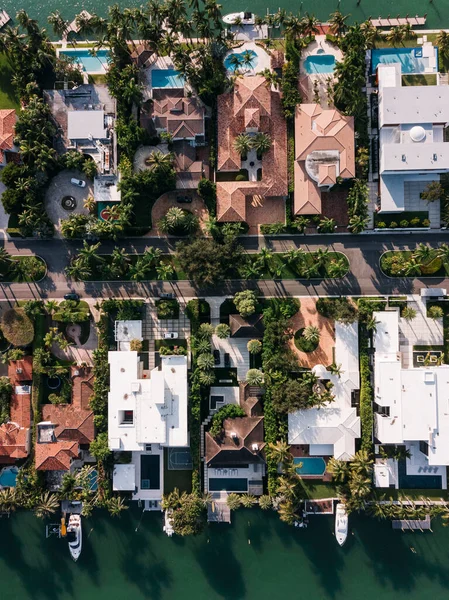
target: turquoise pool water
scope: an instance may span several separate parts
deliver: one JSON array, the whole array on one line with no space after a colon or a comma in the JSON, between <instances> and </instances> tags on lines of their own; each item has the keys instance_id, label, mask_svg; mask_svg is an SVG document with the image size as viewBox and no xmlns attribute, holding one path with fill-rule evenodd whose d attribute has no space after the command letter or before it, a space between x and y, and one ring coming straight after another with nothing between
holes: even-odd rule
<instances>
[{"instance_id":1,"label":"turquoise pool water","mask_svg":"<svg viewBox=\"0 0 449 600\"><path fill-rule=\"evenodd\" d=\"M81 50L61 50L59 55L65 55L74 58L77 63L81 65L84 71L90 73L101 73L108 68L108 51L104 49L97 50L95 56L92 56L87 49Z\"/></svg>"},{"instance_id":2,"label":"turquoise pool water","mask_svg":"<svg viewBox=\"0 0 449 600\"><path fill-rule=\"evenodd\" d=\"M16 487L16 481L18 470L16 467L7 467L1 472L0 477L0 486L5 487Z\"/></svg>"},{"instance_id":3,"label":"turquoise pool water","mask_svg":"<svg viewBox=\"0 0 449 600\"><path fill-rule=\"evenodd\" d=\"M151 73L151 84L153 88L183 88L185 81L181 74L177 70L171 69L154 69Z\"/></svg>"},{"instance_id":4,"label":"turquoise pool water","mask_svg":"<svg viewBox=\"0 0 449 600\"><path fill-rule=\"evenodd\" d=\"M258 56L256 52L252 50L250 50L243 52L239 53L235 52L228 55L225 59L224 64L226 68L231 71L235 71L241 69L253 69L257 66L258 62ZM234 56L239 59L240 64L233 64L232 58L230 58ZM251 61L246 63L244 59L247 56L251 56Z\"/></svg>"},{"instance_id":5,"label":"turquoise pool water","mask_svg":"<svg viewBox=\"0 0 449 600\"><path fill-rule=\"evenodd\" d=\"M333 73L335 66L335 56L328 54L318 54L314 55L311 55L306 58L304 62L304 67L305 71L309 74L320 73Z\"/></svg>"},{"instance_id":6,"label":"turquoise pool water","mask_svg":"<svg viewBox=\"0 0 449 600\"><path fill-rule=\"evenodd\" d=\"M300 475L324 475L326 465L324 459L320 457L298 457L293 460L294 464L302 464L302 466L296 468L296 472Z\"/></svg>"},{"instance_id":7,"label":"turquoise pool water","mask_svg":"<svg viewBox=\"0 0 449 600\"><path fill-rule=\"evenodd\" d=\"M385 64L400 63L402 74L412 74L424 73L429 66L429 58L423 56L423 51L422 47L416 47L414 48L390 48L376 49L372 50L371 61L372 73L375 73L376 69L379 64ZM438 49L434 47L436 66L432 72L437 72L438 62Z\"/></svg>"}]
</instances>

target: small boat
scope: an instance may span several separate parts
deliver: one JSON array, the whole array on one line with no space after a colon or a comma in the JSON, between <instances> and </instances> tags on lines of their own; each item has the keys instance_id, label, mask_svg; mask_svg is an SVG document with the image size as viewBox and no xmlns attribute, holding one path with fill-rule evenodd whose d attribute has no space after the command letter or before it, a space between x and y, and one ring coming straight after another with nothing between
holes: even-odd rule
<instances>
[{"instance_id":1,"label":"small boat","mask_svg":"<svg viewBox=\"0 0 449 600\"><path fill-rule=\"evenodd\" d=\"M228 25L232 25L236 22L242 25L255 25L255 14L250 12L237 12L228 14L223 17L223 22Z\"/></svg>"},{"instance_id":2,"label":"small boat","mask_svg":"<svg viewBox=\"0 0 449 600\"><path fill-rule=\"evenodd\" d=\"M82 545L82 531L81 514L71 514L68 521L67 530L67 535L69 548L71 556L75 562L77 561L81 553Z\"/></svg>"},{"instance_id":3,"label":"small boat","mask_svg":"<svg viewBox=\"0 0 449 600\"><path fill-rule=\"evenodd\" d=\"M335 534L337 541L340 546L343 546L347 538L348 530L348 515L344 504L338 503L336 507L335 520Z\"/></svg>"}]
</instances>

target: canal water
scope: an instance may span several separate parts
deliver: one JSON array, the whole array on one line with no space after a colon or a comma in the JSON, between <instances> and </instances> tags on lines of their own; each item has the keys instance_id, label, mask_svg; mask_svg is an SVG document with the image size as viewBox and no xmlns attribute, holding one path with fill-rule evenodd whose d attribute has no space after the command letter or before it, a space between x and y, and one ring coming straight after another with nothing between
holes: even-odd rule
<instances>
[{"instance_id":1,"label":"canal water","mask_svg":"<svg viewBox=\"0 0 449 600\"><path fill-rule=\"evenodd\" d=\"M211 525L200 537L187 539L164 536L161 513L143 513L135 506L116 519L100 511L83 523L83 551L78 563L71 561L66 540L54 538L45 539L45 524L29 513L22 512L0 520L0 600L276 600L280 599L297 600L446 600L449 596L449 531L435 522L433 533L403 533L391 530L391 524L355 515L350 517L350 534L344 548L338 546L333 535L333 519L326 516L312 517L308 530L296 529L282 524L275 513L263 513L257 509L241 509L233 515L233 525Z\"/></svg>"},{"instance_id":2,"label":"canal water","mask_svg":"<svg viewBox=\"0 0 449 600\"><path fill-rule=\"evenodd\" d=\"M449 0L433 0L423 2L419 0L359 0L286 0L220 0L224 14L231 12L247 10L260 15L266 14L267 8L272 12L276 12L279 7L297 13L303 13L310 12L323 21L327 19L330 13L338 8L345 14L351 14L350 21L356 20L360 22L370 17L376 18L380 16L384 17L410 14L410 16L427 14L426 28L432 29L449 28ZM20 8L25 9L31 17L38 19L42 26L47 26L47 17L52 11L59 10L63 17L70 20L83 9L105 16L109 5L113 3L106 0L18 0L3 0L1 5L12 18ZM116 2L122 7L131 7L145 4L144 0L120 0Z\"/></svg>"}]
</instances>

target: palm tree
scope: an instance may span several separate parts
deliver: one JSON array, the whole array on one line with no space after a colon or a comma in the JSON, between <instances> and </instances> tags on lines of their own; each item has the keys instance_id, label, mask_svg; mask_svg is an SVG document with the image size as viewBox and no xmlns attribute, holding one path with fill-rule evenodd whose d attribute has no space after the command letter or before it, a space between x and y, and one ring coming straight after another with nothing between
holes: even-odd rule
<instances>
[{"instance_id":1,"label":"palm tree","mask_svg":"<svg viewBox=\"0 0 449 600\"><path fill-rule=\"evenodd\" d=\"M395 47L400 44L403 44L403 42L405 38L405 34L404 30L400 27L399 26L397 27L393 27L390 31L385 37L385 39Z\"/></svg>"},{"instance_id":2,"label":"palm tree","mask_svg":"<svg viewBox=\"0 0 449 600\"><path fill-rule=\"evenodd\" d=\"M257 153L258 157L261 157L262 155L270 150L272 143L270 136L262 132L258 132L255 136L251 138L251 147L255 149Z\"/></svg>"},{"instance_id":3,"label":"palm tree","mask_svg":"<svg viewBox=\"0 0 449 600\"><path fill-rule=\"evenodd\" d=\"M278 480L278 484L277 493L286 498L294 498L297 493L297 478L281 476Z\"/></svg>"},{"instance_id":4,"label":"palm tree","mask_svg":"<svg viewBox=\"0 0 449 600\"><path fill-rule=\"evenodd\" d=\"M372 316L368 318L366 325L367 330L373 332L373 333L376 332L379 321L373 316Z\"/></svg>"},{"instance_id":5,"label":"palm tree","mask_svg":"<svg viewBox=\"0 0 449 600\"><path fill-rule=\"evenodd\" d=\"M246 382L251 386L259 386L263 384L264 380L264 376L262 372L258 369L249 369L246 375Z\"/></svg>"},{"instance_id":6,"label":"palm tree","mask_svg":"<svg viewBox=\"0 0 449 600\"><path fill-rule=\"evenodd\" d=\"M235 493L230 493L227 497L226 502L231 511L233 510L237 510L241 505L241 496Z\"/></svg>"},{"instance_id":7,"label":"palm tree","mask_svg":"<svg viewBox=\"0 0 449 600\"><path fill-rule=\"evenodd\" d=\"M437 254L437 249L432 248L428 245L421 242L413 252L412 257L416 260L422 263L421 264L429 262L435 258Z\"/></svg>"},{"instance_id":8,"label":"palm tree","mask_svg":"<svg viewBox=\"0 0 449 600\"><path fill-rule=\"evenodd\" d=\"M303 19L303 30L304 36L308 37L312 37L319 33L319 22L317 18L313 15L306 13L306 15Z\"/></svg>"},{"instance_id":9,"label":"palm tree","mask_svg":"<svg viewBox=\"0 0 449 600\"><path fill-rule=\"evenodd\" d=\"M229 325L228 325L224 323L221 323L215 327L215 333L219 339L227 339L230 335L231 331Z\"/></svg>"},{"instance_id":10,"label":"palm tree","mask_svg":"<svg viewBox=\"0 0 449 600\"><path fill-rule=\"evenodd\" d=\"M257 500L254 495L252 495L248 493L249 494L242 494L241 499L241 505L246 508L250 508L257 504Z\"/></svg>"},{"instance_id":11,"label":"palm tree","mask_svg":"<svg viewBox=\"0 0 449 600\"><path fill-rule=\"evenodd\" d=\"M449 55L449 34L447 31L441 30L437 37L437 43L440 55L444 58L447 58Z\"/></svg>"},{"instance_id":12,"label":"palm tree","mask_svg":"<svg viewBox=\"0 0 449 600\"><path fill-rule=\"evenodd\" d=\"M195 349L198 354L209 353L211 352L211 345L210 341L205 339L202 339L195 342Z\"/></svg>"},{"instance_id":13,"label":"palm tree","mask_svg":"<svg viewBox=\"0 0 449 600\"><path fill-rule=\"evenodd\" d=\"M270 249L264 246L265 247L262 247L258 255L258 259L260 263L263 267L264 269L269 267L273 259L273 251Z\"/></svg>"},{"instance_id":14,"label":"palm tree","mask_svg":"<svg viewBox=\"0 0 449 600\"><path fill-rule=\"evenodd\" d=\"M17 505L17 497L16 492L14 488L5 488L0 491L0 512L4 512L8 513L14 511Z\"/></svg>"},{"instance_id":15,"label":"palm tree","mask_svg":"<svg viewBox=\"0 0 449 600\"><path fill-rule=\"evenodd\" d=\"M279 440L275 443L269 443L268 445L270 456L275 462L280 463L285 463L291 459L290 446L283 440Z\"/></svg>"},{"instance_id":16,"label":"palm tree","mask_svg":"<svg viewBox=\"0 0 449 600\"><path fill-rule=\"evenodd\" d=\"M316 326L312 325L308 325L310 326L305 327L302 335L307 341L314 344L318 344L318 343L320 339L320 329Z\"/></svg>"},{"instance_id":17,"label":"palm tree","mask_svg":"<svg viewBox=\"0 0 449 600\"><path fill-rule=\"evenodd\" d=\"M370 494L372 486L372 482L371 478L359 473L354 473L356 474L352 474L349 483L349 487L351 494L352 498L356 500L366 498Z\"/></svg>"},{"instance_id":18,"label":"palm tree","mask_svg":"<svg viewBox=\"0 0 449 600\"><path fill-rule=\"evenodd\" d=\"M417 314L416 310L410 307L406 306L407 307L404 307L401 313L401 317L408 321L410 321L416 318Z\"/></svg>"},{"instance_id":19,"label":"palm tree","mask_svg":"<svg viewBox=\"0 0 449 600\"><path fill-rule=\"evenodd\" d=\"M158 150L154 150L151 154L146 161L148 165L153 167L153 169L161 170L163 172L170 172L173 167L173 155L170 153L164 153Z\"/></svg>"},{"instance_id":20,"label":"palm tree","mask_svg":"<svg viewBox=\"0 0 449 600\"><path fill-rule=\"evenodd\" d=\"M64 19L58 9L49 15L47 19L49 24L52 25L53 32L61 38L63 38L67 32L69 25L69 23Z\"/></svg>"},{"instance_id":21,"label":"palm tree","mask_svg":"<svg viewBox=\"0 0 449 600\"><path fill-rule=\"evenodd\" d=\"M158 260L159 260L162 255L162 249L153 247L149 246L151 247L146 247L143 256L145 259L149 264L153 264Z\"/></svg>"},{"instance_id":22,"label":"palm tree","mask_svg":"<svg viewBox=\"0 0 449 600\"><path fill-rule=\"evenodd\" d=\"M260 354L262 350L262 342L257 339L253 339L248 341L247 345L247 349L249 353L254 355L256 354Z\"/></svg>"},{"instance_id":23,"label":"palm tree","mask_svg":"<svg viewBox=\"0 0 449 600\"><path fill-rule=\"evenodd\" d=\"M347 28L346 23L348 16L344 16L339 10L337 10L331 14L329 19L330 29L329 27L330 32L338 38L341 38L345 32Z\"/></svg>"},{"instance_id":24,"label":"palm tree","mask_svg":"<svg viewBox=\"0 0 449 600\"><path fill-rule=\"evenodd\" d=\"M240 55L234 53L230 55L228 63L231 70L235 72L239 70L242 65L243 61Z\"/></svg>"},{"instance_id":25,"label":"palm tree","mask_svg":"<svg viewBox=\"0 0 449 600\"><path fill-rule=\"evenodd\" d=\"M214 366L214 356L211 354L203 353L205 354L202 354L198 357L197 362L198 367L202 370L206 370L206 371L213 368Z\"/></svg>"},{"instance_id":26,"label":"palm tree","mask_svg":"<svg viewBox=\"0 0 449 600\"><path fill-rule=\"evenodd\" d=\"M372 24L370 20L367 20L360 25L360 32L364 35L366 48L370 49L374 47L375 43L379 36L379 33L376 27Z\"/></svg>"},{"instance_id":27,"label":"palm tree","mask_svg":"<svg viewBox=\"0 0 449 600\"><path fill-rule=\"evenodd\" d=\"M92 276L92 271L91 267L84 262L79 259L76 259L65 269L66 275L70 278L76 281L87 280Z\"/></svg>"},{"instance_id":28,"label":"palm tree","mask_svg":"<svg viewBox=\"0 0 449 600\"><path fill-rule=\"evenodd\" d=\"M243 65L249 69L249 70L253 68L254 52L250 50L245 50L242 55L242 61Z\"/></svg>"},{"instance_id":29,"label":"palm tree","mask_svg":"<svg viewBox=\"0 0 449 600\"><path fill-rule=\"evenodd\" d=\"M293 502L289 501L283 501L279 506L278 512L280 520L292 526L293 522L298 519L298 515L296 514Z\"/></svg>"},{"instance_id":30,"label":"palm tree","mask_svg":"<svg viewBox=\"0 0 449 600\"><path fill-rule=\"evenodd\" d=\"M334 457L331 457L326 467L326 471L331 474L334 480L339 483L344 483L348 476L349 470L348 463L344 461L335 459Z\"/></svg>"},{"instance_id":31,"label":"palm tree","mask_svg":"<svg viewBox=\"0 0 449 600\"><path fill-rule=\"evenodd\" d=\"M130 266L129 273L130 279L134 281L140 281L144 280L147 275L148 266L146 262L143 258L139 258L135 263Z\"/></svg>"},{"instance_id":32,"label":"palm tree","mask_svg":"<svg viewBox=\"0 0 449 600\"><path fill-rule=\"evenodd\" d=\"M342 257L337 259L332 259L327 266L327 272L329 277L337 278L344 277L348 270L348 266L345 258Z\"/></svg>"},{"instance_id":33,"label":"palm tree","mask_svg":"<svg viewBox=\"0 0 449 600\"><path fill-rule=\"evenodd\" d=\"M348 227L351 232L351 233L356 234L363 232L367 225L370 219L366 218L365 218L360 215L354 215L354 216L350 218Z\"/></svg>"},{"instance_id":34,"label":"palm tree","mask_svg":"<svg viewBox=\"0 0 449 600\"><path fill-rule=\"evenodd\" d=\"M263 510L267 510L273 507L272 498L268 495L263 495L259 497L259 507Z\"/></svg>"},{"instance_id":35,"label":"palm tree","mask_svg":"<svg viewBox=\"0 0 449 600\"><path fill-rule=\"evenodd\" d=\"M129 508L125 503L124 497L117 496L109 499L107 505L110 514L114 517L119 516L122 511Z\"/></svg>"},{"instance_id":36,"label":"palm tree","mask_svg":"<svg viewBox=\"0 0 449 600\"><path fill-rule=\"evenodd\" d=\"M351 470L354 472L361 473L366 475L371 472L372 468L373 461L368 452L364 450L359 450L354 456L351 461Z\"/></svg>"},{"instance_id":37,"label":"palm tree","mask_svg":"<svg viewBox=\"0 0 449 600\"><path fill-rule=\"evenodd\" d=\"M168 263L160 263L156 268L157 278L160 280L164 281L168 280L172 277L174 273L174 269L172 265Z\"/></svg>"},{"instance_id":38,"label":"palm tree","mask_svg":"<svg viewBox=\"0 0 449 600\"><path fill-rule=\"evenodd\" d=\"M251 148L251 140L247 133L240 133L235 139L233 144L234 148L238 153L242 157L247 157L248 152Z\"/></svg>"},{"instance_id":39,"label":"palm tree","mask_svg":"<svg viewBox=\"0 0 449 600\"><path fill-rule=\"evenodd\" d=\"M329 249L327 248L320 248L315 252L314 253L314 258L315 262L318 266L318 268L323 268L326 264L328 260L329 256Z\"/></svg>"},{"instance_id":40,"label":"palm tree","mask_svg":"<svg viewBox=\"0 0 449 600\"><path fill-rule=\"evenodd\" d=\"M207 386L211 386L215 381L215 374L213 370L201 370L199 374L199 380L201 384Z\"/></svg>"},{"instance_id":41,"label":"palm tree","mask_svg":"<svg viewBox=\"0 0 449 600\"><path fill-rule=\"evenodd\" d=\"M42 493L39 497L34 510L35 515L39 518L45 518L49 516L55 512L59 506L59 502L57 496L48 491Z\"/></svg>"},{"instance_id":42,"label":"palm tree","mask_svg":"<svg viewBox=\"0 0 449 600\"><path fill-rule=\"evenodd\" d=\"M328 368L331 374L340 378L344 371L342 371L342 364L338 365L334 362Z\"/></svg>"},{"instance_id":43,"label":"palm tree","mask_svg":"<svg viewBox=\"0 0 449 600\"><path fill-rule=\"evenodd\" d=\"M105 259L103 257L99 256L97 252L100 247L101 243L99 242L95 244L91 244L84 240L83 244L83 248L79 252L79 258L82 258L86 264L89 264L97 262L104 262Z\"/></svg>"},{"instance_id":44,"label":"palm tree","mask_svg":"<svg viewBox=\"0 0 449 600\"><path fill-rule=\"evenodd\" d=\"M54 300L48 300L45 305L46 310L48 314L53 315L53 314L56 310L58 307L58 302Z\"/></svg>"},{"instance_id":45,"label":"palm tree","mask_svg":"<svg viewBox=\"0 0 449 600\"><path fill-rule=\"evenodd\" d=\"M418 276L422 274L421 267L422 267L422 263L417 261L413 256L412 257L405 265L402 271L402 274L406 276Z\"/></svg>"},{"instance_id":46,"label":"palm tree","mask_svg":"<svg viewBox=\"0 0 449 600\"><path fill-rule=\"evenodd\" d=\"M440 259L445 263L449 263L449 245L445 243L444 243L439 246L439 247L437 251L437 254Z\"/></svg>"}]
</instances>

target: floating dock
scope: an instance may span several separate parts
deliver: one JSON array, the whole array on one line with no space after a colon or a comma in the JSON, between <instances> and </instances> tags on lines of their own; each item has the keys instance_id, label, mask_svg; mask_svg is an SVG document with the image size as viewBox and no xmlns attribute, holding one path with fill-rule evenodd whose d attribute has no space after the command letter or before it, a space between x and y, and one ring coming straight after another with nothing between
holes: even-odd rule
<instances>
[{"instance_id":1,"label":"floating dock","mask_svg":"<svg viewBox=\"0 0 449 600\"><path fill-rule=\"evenodd\" d=\"M417 14L415 17L411 17L407 16L402 18L398 16L395 18L390 18L390 16L383 18L379 17L376 19L371 18L370 21L373 26L378 27L393 27L410 24L412 26L425 26L427 14L420 18Z\"/></svg>"},{"instance_id":2,"label":"floating dock","mask_svg":"<svg viewBox=\"0 0 449 600\"><path fill-rule=\"evenodd\" d=\"M7 12L4 9L0 9L0 29L4 27L11 19Z\"/></svg>"},{"instance_id":3,"label":"floating dock","mask_svg":"<svg viewBox=\"0 0 449 600\"><path fill-rule=\"evenodd\" d=\"M424 530L432 531L431 526L431 519L428 514L424 520L392 520L392 528L396 530L409 531L417 531L415 530L426 531Z\"/></svg>"}]
</instances>

